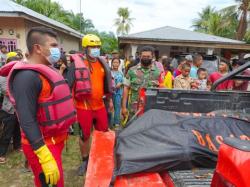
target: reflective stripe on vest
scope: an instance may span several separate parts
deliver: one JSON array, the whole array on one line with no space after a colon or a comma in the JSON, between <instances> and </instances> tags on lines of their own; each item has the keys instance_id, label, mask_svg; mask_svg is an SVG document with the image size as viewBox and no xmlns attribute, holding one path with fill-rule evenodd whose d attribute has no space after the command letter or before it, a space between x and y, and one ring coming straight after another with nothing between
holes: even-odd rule
<instances>
[{"instance_id":1,"label":"reflective stripe on vest","mask_svg":"<svg viewBox=\"0 0 250 187\"><path fill-rule=\"evenodd\" d=\"M66 82L62 76L55 70L45 65L39 64L26 64L22 62L19 62L14 65L9 74L8 79L8 88L10 95L10 99L15 107L15 101L13 97L12 90L12 82L16 71L23 70L32 70L37 72L47 79L51 86L51 94L47 97L40 97L38 100L38 104L37 119L39 123L41 132L42 132L43 136L52 136L63 133L67 132L70 125L72 125L76 120L76 112L74 108L73 100L71 95L70 90Z\"/></svg>"}]
</instances>

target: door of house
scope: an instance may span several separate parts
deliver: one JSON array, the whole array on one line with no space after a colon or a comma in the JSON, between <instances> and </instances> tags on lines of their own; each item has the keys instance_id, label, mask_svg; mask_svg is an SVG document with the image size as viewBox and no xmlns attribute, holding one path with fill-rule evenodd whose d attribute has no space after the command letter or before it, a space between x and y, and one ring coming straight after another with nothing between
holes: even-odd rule
<instances>
[{"instance_id":1,"label":"door of house","mask_svg":"<svg viewBox=\"0 0 250 187\"><path fill-rule=\"evenodd\" d=\"M0 38L0 46L3 45L7 46L8 51L10 52L15 50L16 48L17 50L17 43L16 39L10 39Z\"/></svg>"}]
</instances>

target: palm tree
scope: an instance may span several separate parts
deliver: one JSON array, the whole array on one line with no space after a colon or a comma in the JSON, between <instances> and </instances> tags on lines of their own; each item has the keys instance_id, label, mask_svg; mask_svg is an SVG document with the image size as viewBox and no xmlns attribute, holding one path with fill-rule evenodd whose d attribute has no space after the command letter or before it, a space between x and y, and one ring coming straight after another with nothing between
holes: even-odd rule
<instances>
[{"instance_id":1,"label":"palm tree","mask_svg":"<svg viewBox=\"0 0 250 187\"><path fill-rule=\"evenodd\" d=\"M210 18L212 14L216 13L215 8L210 7L212 6L208 6L204 8L203 7L202 12L199 12L198 14L199 18L198 19L194 19L193 22L192 28L193 26L194 28L194 30L199 32L203 32L205 33L209 32L208 29L208 23Z\"/></svg>"},{"instance_id":2,"label":"palm tree","mask_svg":"<svg viewBox=\"0 0 250 187\"><path fill-rule=\"evenodd\" d=\"M237 23L234 22L232 23L237 25L236 28L235 38L239 40L243 40L245 35L247 34L248 18L248 12L250 9L250 0L235 0L238 4L239 5L235 5L227 7L222 10L222 12L226 12L229 15L236 17L237 21L236 21Z\"/></svg>"},{"instance_id":3,"label":"palm tree","mask_svg":"<svg viewBox=\"0 0 250 187\"><path fill-rule=\"evenodd\" d=\"M216 11L215 8L212 8L209 6L205 8L199 14L199 18L194 20L193 23L194 30L200 32L206 33L219 36L231 38L235 38L235 34L237 29L238 23L238 17L233 10L233 7L228 8L220 10L221 11Z\"/></svg>"},{"instance_id":4,"label":"palm tree","mask_svg":"<svg viewBox=\"0 0 250 187\"><path fill-rule=\"evenodd\" d=\"M247 22L248 13L249 9L250 11L250 0L236 0L236 2L239 2L239 23L236 35L236 39L241 40L243 39L247 31L247 27L248 21Z\"/></svg>"},{"instance_id":5,"label":"palm tree","mask_svg":"<svg viewBox=\"0 0 250 187\"><path fill-rule=\"evenodd\" d=\"M132 22L134 19L135 18L130 18L130 10L129 12L128 8L119 8L117 13L119 17L115 19L115 25L117 28L117 35L123 35L128 34L130 30L133 25Z\"/></svg>"},{"instance_id":6,"label":"palm tree","mask_svg":"<svg viewBox=\"0 0 250 187\"><path fill-rule=\"evenodd\" d=\"M247 31L244 37L244 41L249 44L250 44L250 31Z\"/></svg>"}]
</instances>

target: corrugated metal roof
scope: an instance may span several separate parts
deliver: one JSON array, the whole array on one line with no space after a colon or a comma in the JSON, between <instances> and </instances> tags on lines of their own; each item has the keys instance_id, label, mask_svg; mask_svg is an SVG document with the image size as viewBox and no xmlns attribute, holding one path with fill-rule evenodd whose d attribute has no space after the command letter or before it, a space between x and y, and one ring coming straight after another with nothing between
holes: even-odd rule
<instances>
[{"instance_id":1,"label":"corrugated metal roof","mask_svg":"<svg viewBox=\"0 0 250 187\"><path fill-rule=\"evenodd\" d=\"M12 1L8 0L0 0L0 16L7 16L13 14L13 17L16 13L17 14L20 16L24 15L29 16L36 19L40 20L41 22L45 22L53 26L59 28L57 29L62 29L66 31L70 34L80 38L82 37L82 34L79 32L59 22L49 18L32 10L18 4Z\"/></svg>"},{"instance_id":2,"label":"corrugated metal roof","mask_svg":"<svg viewBox=\"0 0 250 187\"><path fill-rule=\"evenodd\" d=\"M119 37L121 39L127 39L150 40L154 40L173 41L186 41L198 42L219 43L224 43L241 44L245 44L245 42L230 39L216 36L197 32L172 27L168 26L160 28L159 28L143 32L135 33L136 34L131 34Z\"/></svg>"}]
</instances>

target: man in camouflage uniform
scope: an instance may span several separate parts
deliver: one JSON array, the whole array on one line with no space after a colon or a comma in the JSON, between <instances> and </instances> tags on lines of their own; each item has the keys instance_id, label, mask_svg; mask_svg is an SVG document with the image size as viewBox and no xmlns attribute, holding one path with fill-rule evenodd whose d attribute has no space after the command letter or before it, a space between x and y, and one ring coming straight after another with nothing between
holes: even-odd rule
<instances>
[{"instance_id":1,"label":"man in camouflage uniform","mask_svg":"<svg viewBox=\"0 0 250 187\"><path fill-rule=\"evenodd\" d=\"M129 69L129 70L124 80L124 90L122 104L122 114L124 118L128 115L128 110L129 108L129 116L132 117L138 110L139 93L141 89L143 89L155 87L160 87L163 81L162 73L160 69L156 67L155 63L153 63L153 60L154 50L152 47L146 46L141 49L140 56L140 63L133 67ZM127 110L127 102L129 93L131 94L128 106Z\"/></svg>"}]
</instances>

